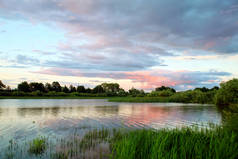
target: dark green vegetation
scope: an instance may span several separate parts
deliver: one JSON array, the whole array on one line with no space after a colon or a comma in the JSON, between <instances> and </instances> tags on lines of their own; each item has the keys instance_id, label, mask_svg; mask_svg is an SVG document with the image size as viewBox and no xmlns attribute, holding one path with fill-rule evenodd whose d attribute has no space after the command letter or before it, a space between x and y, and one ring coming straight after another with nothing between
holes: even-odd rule
<instances>
[{"instance_id":1,"label":"dark green vegetation","mask_svg":"<svg viewBox=\"0 0 238 159\"><path fill-rule=\"evenodd\" d=\"M221 83L220 85L221 87L218 91L215 97L215 104L221 107L222 108L226 108L230 109L234 112L238 112L238 79L234 79L225 83Z\"/></svg>"},{"instance_id":2,"label":"dark green vegetation","mask_svg":"<svg viewBox=\"0 0 238 159\"><path fill-rule=\"evenodd\" d=\"M162 130L158 131L146 130L139 130L128 133L114 143L113 144L113 149L114 158L119 158L136 159L140 158L161 159L168 159L175 158L173 159L182 158L187 159L200 158L205 158L209 159L216 158L225 158L234 159L238 157L238 145L237 134L227 131L221 128L216 128L213 130L203 129L200 131L195 129L189 128L184 128L180 130L176 129L172 130Z\"/></svg>"},{"instance_id":3,"label":"dark green vegetation","mask_svg":"<svg viewBox=\"0 0 238 159\"><path fill-rule=\"evenodd\" d=\"M30 141L30 144L28 152L32 154L39 155L45 152L45 151L47 147L46 143L46 139L43 137L37 137L39 138L35 138L31 143Z\"/></svg>"},{"instance_id":4,"label":"dark green vegetation","mask_svg":"<svg viewBox=\"0 0 238 159\"><path fill-rule=\"evenodd\" d=\"M75 134L71 137L63 139L58 139L56 143L47 140L43 140L40 138L35 139L23 148L21 150L22 153L16 154L13 150L10 157L5 155L5 157L14 158L30 158L31 155L39 156L39 158L65 159L78 158L109 158L120 159L124 158L129 159L143 159L147 158L154 159L169 159L173 158L176 159L183 158L192 159L197 158L201 159L224 158L234 159L238 157L238 139L237 132L231 130L224 127L214 126L207 128L200 128L196 127L176 129L148 130L115 130L117 129L111 130L106 129L89 131L83 138ZM24 154L24 150L30 147L29 152ZM46 147L46 142L51 146ZM33 146L30 144L34 143Z\"/></svg>"},{"instance_id":5,"label":"dark green vegetation","mask_svg":"<svg viewBox=\"0 0 238 159\"><path fill-rule=\"evenodd\" d=\"M218 87L214 87L210 89L204 87L202 88L196 88L193 90L189 90L180 92L176 92L173 88L162 86L155 89L155 90L145 94L144 90L140 90L133 88L127 91L123 89L116 83L103 83L99 85L92 89L81 86L75 87L71 85L69 87L65 86L62 87L58 82L48 83L44 84L35 82L29 83L25 81L19 84L17 89L11 90L9 86L5 86L1 81L0 84L0 99L13 98L34 98L38 99L51 98L59 99L66 98L72 99L77 98L106 98L110 97L108 101L119 102L168 102L191 103L206 103L211 104L215 103L217 105L221 108L228 107L234 111L238 109L238 79L234 79L227 82L220 84L220 88Z\"/></svg>"}]
</instances>

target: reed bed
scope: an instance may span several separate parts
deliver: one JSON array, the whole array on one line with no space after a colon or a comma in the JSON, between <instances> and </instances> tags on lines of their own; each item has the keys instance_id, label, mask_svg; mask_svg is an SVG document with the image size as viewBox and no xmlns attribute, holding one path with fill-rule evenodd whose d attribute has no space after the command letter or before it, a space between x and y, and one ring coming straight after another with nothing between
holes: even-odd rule
<instances>
[{"instance_id":1,"label":"reed bed","mask_svg":"<svg viewBox=\"0 0 238 159\"><path fill-rule=\"evenodd\" d=\"M90 158L107 159L111 158L116 159L172 159L194 159L206 159L211 158L217 159L219 158L234 159L238 158L238 133L220 126L211 126L206 128L192 127L169 129L163 129L159 130L149 129L132 130L124 129L109 129L91 130L83 136L79 134L74 134L70 137L52 140L51 138L41 137L37 138L30 142L25 142L24 144L16 143L11 140L7 149L1 152L0 158L6 159L19 159L23 158L28 159L36 158L46 159L50 158L55 159L63 159Z\"/></svg>"}]
</instances>

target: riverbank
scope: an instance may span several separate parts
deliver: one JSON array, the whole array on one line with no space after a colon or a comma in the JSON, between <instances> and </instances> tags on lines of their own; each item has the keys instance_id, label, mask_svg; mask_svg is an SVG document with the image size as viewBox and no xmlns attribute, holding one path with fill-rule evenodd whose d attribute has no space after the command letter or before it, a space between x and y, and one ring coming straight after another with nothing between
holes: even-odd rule
<instances>
[{"instance_id":1,"label":"riverbank","mask_svg":"<svg viewBox=\"0 0 238 159\"><path fill-rule=\"evenodd\" d=\"M87 97L83 96L0 96L0 99L107 99L110 97L89 97L85 96Z\"/></svg>"},{"instance_id":2,"label":"riverbank","mask_svg":"<svg viewBox=\"0 0 238 159\"><path fill-rule=\"evenodd\" d=\"M201 103L199 102L192 102L191 100L187 101L183 100L178 100L172 97L135 97L128 96L124 97L116 97L118 96L111 97L85 96L0 96L0 99L108 99L109 102L122 102L139 103L153 103L157 102L162 103L174 102L181 103ZM204 103L203 101L202 104L212 104L212 102Z\"/></svg>"},{"instance_id":3,"label":"riverbank","mask_svg":"<svg viewBox=\"0 0 238 159\"><path fill-rule=\"evenodd\" d=\"M21 158L28 158L32 157L37 158L68 159L80 157L83 158L110 158L119 159L123 158L132 159L137 159L139 158L144 159L149 158L153 159L188 158L210 158L225 158L234 159L238 157L238 138L237 133L219 126L213 126L215 127L206 128L190 127L178 129L169 129L155 130L151 129L137 130L116 129L112 130L107 129L97 130L92 130L87 133L81 138L79 135L75 134L71 137L57 140L57 142L51 142L51 138L41 137L36 138L29 142L23 147L19 147L18 143L11 141L7 150L2 152L4 157ZM20 149L16 149L17 146Z\"/></svg>"}]
</instances>

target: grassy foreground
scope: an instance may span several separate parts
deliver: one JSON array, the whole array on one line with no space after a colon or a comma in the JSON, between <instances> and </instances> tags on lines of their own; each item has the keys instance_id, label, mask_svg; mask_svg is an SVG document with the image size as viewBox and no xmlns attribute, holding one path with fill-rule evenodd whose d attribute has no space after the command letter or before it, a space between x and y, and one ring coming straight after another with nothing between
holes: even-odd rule
<instances>
[{"instance_id":1,"label":"grassy foreground","mask_svg":"<svg viewBox=\"0 0 238 159\"><path fill-rule=\"evenodd\" d=\"M10 145L7 151L1 151L5 153L4 158L43 158L62 159L85 158L99 158L130 159L148 159L146 158L155 159L187 159L212 159L210 158L234 159L238 158L238 137L236 132L220 127L214 127L212 128L184 128L180 129L144 130L110 130L106 129L90 131L82 138L75 134L72 138L59 139L56 144L51 143L49 139L41 137L35 139L27 145L21 150L14 148L18 144Z\"/></svg>"}]
</instances>

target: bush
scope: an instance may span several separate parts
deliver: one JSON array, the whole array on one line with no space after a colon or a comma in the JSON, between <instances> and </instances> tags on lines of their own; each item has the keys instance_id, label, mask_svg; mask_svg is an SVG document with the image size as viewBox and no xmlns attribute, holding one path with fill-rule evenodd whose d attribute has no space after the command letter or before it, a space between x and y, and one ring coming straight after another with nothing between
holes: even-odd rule
<instances>
[{"instance_id":1,"label":"bush","mask_svg":"<svg viewBox=\"0 0 238 159\"><path fill-rule=\"evenodd\" d=\"M38 91L35 91L28 94L31 96L43 96L43 92Z\"/></svg>"},{"instance_id":2,"label":"bush","mask_svg":"<svg viewBox=\"0 0 238 159\"><path fill-rule=\"evenodd\" d=\"M237 103L238 95L238 79L234 79L227 82L223 83L220 84L221 88L217 91L217 93L215 97L215 104L219 106L227 106L231 104L235 104Z\"/></svg>"},{"instance_id":3,"label":"bush","mask_svg":"<svg viewBox=\"0 0 238 159\"><path fill-rule=\"evenodd\" d=\"M50 97L59 96L68 96L68 94L63 92L58 92L53 91L46 93L45 96L52 96Z\"/></svg>"},{"instance_id":4,"label":"bush","mask_svg":"<svg viewBox=\"0 0 238 159\"><path fill-rule=\"evenodd\" d=\"M0 96L11 96L13 94L9 91L0 91Z\"/></svg>"},{"instance_id":5,"label":"bush","mask_svg":"<svg viewBox=\"0 0 238 159\"><path fill-rule=\"evenodd\" d=\"M14 91L12 94L12 96L26 96L27 94L27 93L20 91Z\"/></svg>"}]
</instances>

